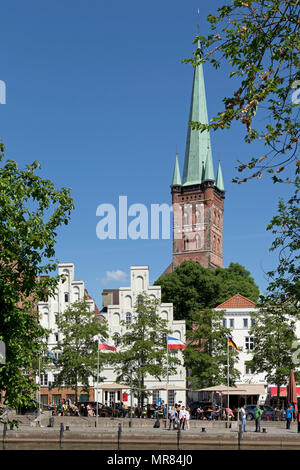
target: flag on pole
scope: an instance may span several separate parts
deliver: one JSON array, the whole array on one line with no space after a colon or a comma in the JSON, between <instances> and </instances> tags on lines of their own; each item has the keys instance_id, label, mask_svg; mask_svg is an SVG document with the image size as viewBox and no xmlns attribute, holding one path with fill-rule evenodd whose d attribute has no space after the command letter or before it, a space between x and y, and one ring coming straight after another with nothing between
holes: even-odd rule
<instances>
[{"instance_id":1,"label":"flag on pole","mask_svg":"<svg viewBox=\"0 0 300 470\"><path fill-rule=\"evenodd\" d=\"M99 340L99 351L107 350L112 351L116 351L116 347L114 346L110 346L102 341L103 340Z\"/></svg>"},{"instance_id":2,"label":"flag on pole","mask_svg":"<svg viewBox=\"0 0 300 470\"><path fill-rule=\"evenodd\" d=\"M185 349L186 347L186 345L180 340L176 338L168 336L168 349Z\"/></svg>"},{"instance_id":3,"label":"flag on pole","mask_svg":"<svg viewBox=\"0 0 300 470\"><path fill-rule=\"evenodd\" d=\"M229 338L228 336L228 345L231 346L232 346L237 350L239 349L230 336Z\"/></svg>"}]
</instances>

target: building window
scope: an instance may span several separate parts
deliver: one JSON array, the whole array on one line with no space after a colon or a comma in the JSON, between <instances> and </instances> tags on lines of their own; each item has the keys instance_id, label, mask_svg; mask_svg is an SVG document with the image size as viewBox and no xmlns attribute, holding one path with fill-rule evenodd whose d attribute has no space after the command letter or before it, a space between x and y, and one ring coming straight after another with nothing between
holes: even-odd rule
<instances>
[{"instance_id":1,"label":"building window","mask_svg":"<svg viewBox=\"0 0 300 470\"><path fill-rule=\"evenodd\" d=\"M234 319L229 319L229 328L234 329Z\"/></svg>"},{"instance_id":2,"label":"building window","mask_svg":"<svg viewBox=\"0 0 300 470\"><path fill-rule=\"evenodd\" d=\"M168 406L174 406L175 402L175 391L173 390L169 390L168 393Z\"/></svg>"},{"instance_id":3,"label":"building window","mask_svg":"<svg viewBox=\"0 0 300 470\"><path fill-rule=\"evenodd\" d=\"M224 328L228 327L227 326L227 320L225 319L223 319L222 322Z\"/></svg>"},{"instance_id":4,"label":"building window","mask_svg":"<svg viewBox=\"0 0 300 470\"><path fill-rule=\"evenodd\" d=\"M58 405L59 401L61 398L61 394L53 394L52 397L52 402L54 405Z\"/></svg>"},{"instance_id":5,"label":"building window","mask_svg":"<svg viewBox=\"0 0 300 470\"><path fill-rule=\"evenodd\" d=\"M152 396L153 400L153 404L157 404L158 402L159 394L159 390L153 390L153 394Z\"/></svg>"},{"instance_id":6,"label":"building window","mask_svg":"<svg viewBox=\"0 0 300 470\"><path fill-rule=\"evenodd\" d=\"M68 303L69 301L69 295L70 294L66 293L64 295L65 302Z\"/></svg>"},{"instance_id":7,"label":"building window","mask_svg":"<svg viewBox=\"0 0 300 470\"><path fill-rule=\"evenodd\" d=\"M187 237L185 237L184 242L184 251L188 251L189 249L189 241Z\"/></svg>"},{"instance_id":8,"label":"building window","mask_svg":"<svg viewBox=\"0 0 300 470\"><path fill-rule=\"evenodd\" d=\"M248 319L246 318L243 319L243 324L244 328L248 328Z\"/></svg>"},{"instance_id":9,"label":"building window","mask_svg":"<svg viewBox=\"0 0 300 470\"><path fill-rule=\"evenodd\" d=\"M119 345L120 341L120 335L117 333L116 332L113 336L113 339L115 347L117 347Z\"/></svg>"},{"instance_id":10,"label":"building window","mask_svg":"<svg viewBox=\"0 0 300 470\"><path fill-rule=\"evenodd\" d=\"M75 401L75 394L68 394L66 395L67 399L71 400L72 403L76 402Z\"/></svg>"},{"instance_id":11,"label":"building window","mask_svg":"<svg viewBox=\"0 0 300 470\"><path fill-rule=\"evenodd\" d=\"M131 324L132 322L132 316L130 312L127 312L126 315L126 322L127 324Z\"/></svg>"},{"instance_id":12,"label":"building window","mask_svg":"<svg viewBox=\"0 0 300 470\"><path fill-rule=\"evenodd\" d=\"M58 342L59 340L59 336L57 332L55 335L55 341Z\"/></svg>"},{"instance_id":13,"label":"building window","mask_svg":"<svg viewBox=\"0 0 300 470\"><path fill-rule=\"evenodd\" d=\"M43 394L42 393L40 397L41 399L41 404L46 405L48 405L48 395Z\"/></svg>"},{"instance_id":14,"label":"building window","mask_svg":"<svg viewBox=\"0 0 300 470\"><path fill-rule=\"evenodd\" d=\"M248 375L253 375L253 369L247 365L245 365L245 374Z\"/></svg>"},{"instance_id":15,"label":"building window","mask_svg":"<svg viewBox=\"0 0 300 470\"><path fill-rule=\"evenodd\" d=\"M251 326L253 327L255 324L255 319L251 319Z\"/></svg>"},{"instance_id":16,"label":"building window","mask_svg":"<svg viewBox=\"0 0 300 470\"><path fill-rule=\"evenodd\" d=\"M248 350L253 350L254 346L254 342L253 337L245 337L245 349Z\"/></svg>"},{"instance_id":17,"label":"building window","mask_svg":"<svg viewBox=\"0 0 300 470\"><path fill-rule=\"evenodd\" d=\"M40 374L40 385L42 385L47 386L48 384L48 374Z\"/></svg>"}]
</instances>

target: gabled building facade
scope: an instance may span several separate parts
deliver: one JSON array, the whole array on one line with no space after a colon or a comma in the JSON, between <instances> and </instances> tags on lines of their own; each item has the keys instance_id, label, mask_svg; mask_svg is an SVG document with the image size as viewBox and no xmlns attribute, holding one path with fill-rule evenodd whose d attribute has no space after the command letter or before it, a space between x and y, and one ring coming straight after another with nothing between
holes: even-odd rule
<instances>
[{"instance_id":1,"label":"gabled building facade","mask_svg":"<svg viewBox=\"0 0 300 470\"><path fill-rule=\"evenodd\" d=\"M51 331L48 337L47 345L48 351L52 352L57 359L60 353L57 350L57 344L61 337L61 333L58 329L56 322L56 315L63 312L74 302L86 299L90 311L94 311L96 316L100 314L97 306L86 290L84 281L80 280L75 280L75 267L73 263L58 263L58 274L65 276L65 282L59 281L56 296L47 298L47 301L38 303L39 320L42 326ZM74 399L74 391L67 386L60 388L49 389L49 384L54 383L55 373L53 369L41 374L41 402L44 404L57 404L60 399ZM88 394L79 388L79 392L81 400L94 400L94 392L92 388ZM93 381L91 380L90 385L93 386Z\"/></svg>"},{"instance_id":2,"label":"gabled building facade","mask_svg":"<svg viewBox=\"0 0 300 470\"><path fill-rule=\"evenodd\" d=\"M151 286L149 283L149 266L131 266L130 271L130 286L126 287L121 287L117 290L107 290L103 291L103 307L100 314L107 320L109 329L109 344L115 344L118 348L118 337L126 332L126 327L122 326L121 322L124 321L130 324L134 319L135 311L134 307L139 294L146 293L149 297L160 301L157 312L161 318L167 320L168 327L172 332L173 336L185 342L185 338L186 328L184 320L174 320L173 315L173 303L161 303L161 286ZM108 404L112 402L124 401L124 397L126 397L130 406L130 391L127 385L116 384L116 380L113 368L108 365L100 374L103 381L99 387L98 396L98 400L103 403ZM186 404L186 372L183 362L183 356L181 351L178 351L178 357L181 363L176 370L176 375L169 375L169 387L168 402L171 406L174 402ZM159 398L167 402L166 389L166 378L161 378L161 382L150 376L145 379L145 387L151 392L147 403L157 403Z\"/></svg>"}]
</instances>

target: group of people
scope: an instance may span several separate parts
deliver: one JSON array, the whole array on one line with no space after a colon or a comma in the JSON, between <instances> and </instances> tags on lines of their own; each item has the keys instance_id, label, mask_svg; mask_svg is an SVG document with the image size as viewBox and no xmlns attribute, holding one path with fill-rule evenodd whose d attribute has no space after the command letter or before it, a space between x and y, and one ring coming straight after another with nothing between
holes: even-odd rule
<instances>
[{"instance_id":1,"label":"group of people","mask_svg":"<svg viewBox=\"0 0 300 470\"><path fill-rule=\"evenodd\" d=\"M185 429L185 424L187 430L190 429L189 423L190 417L190 413L188 407L181 406L177 404L173 405L175 406L169 408L169 428L170 430L172 426L173 428L174 429Z\"/></svg>"}]
</instances>

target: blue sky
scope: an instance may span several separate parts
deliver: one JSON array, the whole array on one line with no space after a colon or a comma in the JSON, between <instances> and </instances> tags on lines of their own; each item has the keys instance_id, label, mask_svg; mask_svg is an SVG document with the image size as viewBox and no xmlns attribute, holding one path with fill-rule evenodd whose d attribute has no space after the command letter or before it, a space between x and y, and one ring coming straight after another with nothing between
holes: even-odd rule
<instances>
[{"instance_id":1,"label":"blue sky","mask_svg":"<svg viewBox=\"0 0 300 470\"><path fill-rule=\"evenodd\" d=\"M180 63L183 58L191 57L194 47L192 43L196 32L198 6L201 14L201 31L208 33L205 17L224 2L217 0L209 2L171 0L144 2L134 0L109 2L90 0L39 1L35 0L12 0L2 2L0 41L0 80L5 81L7 89L6 104L0 106L0 137L5 141L7 157L14 159L22 166L37 159L42 165L41 175L53 180L57 186L71 187L76 208L70 225L59 230L57 245L57 260L64 262L75 262L75 278L84 280L89 292L101 307L101 289L128 285L127 279L120 272L128 274L130 265L149 265L152 283L171 262L172 240L99 240L96 236L96 207L103 203L117 204L119 195L128 195L128 204L142 203L149 207L153 203L171 203L170 189L176 148L179 154L180 167L182 172L192 79L192 66ZM245 160L257 151L261 155L264 149L250 147L243 142L243 128L236 126L231 131L219 131L211 134L215 172L220 158L226 191L223 247L225 268L232 261L241 263L251 272L262 291L267 285L265 273L275 265L277 256L268 252L273 236L264 229L276 211L278 196L287 196L289 187L275 185L267 178L244 185L235 185L230 181L236 174L237 159ZM229 68L214 69L207 64L204 69L209 118L219 111L222 97L233 91L234 83L228 78ZM122 280L108 280L106 272L118 272L114 277Z\"/></svg>"}]
</instances>

